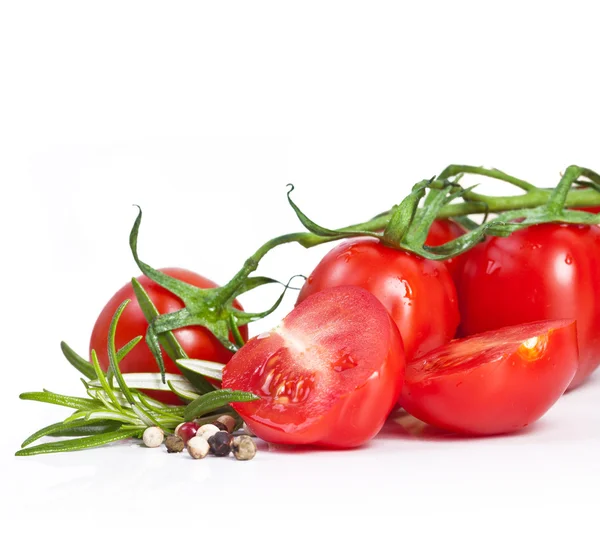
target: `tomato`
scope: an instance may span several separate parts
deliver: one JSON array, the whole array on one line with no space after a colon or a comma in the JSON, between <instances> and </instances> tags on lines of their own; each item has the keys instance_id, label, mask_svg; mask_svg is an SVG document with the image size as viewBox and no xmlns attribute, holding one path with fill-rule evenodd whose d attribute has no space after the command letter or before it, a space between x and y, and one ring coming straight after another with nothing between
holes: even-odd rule
<instances>
[{"instance_id":1,"label":"tomato","mask_svg":"<svg viewBox=\"0 0 600 546\"><path fill-rule=\"evenodd\" d=\"M457 238L466 233L466 230L458 223L448 219L435 220L431 226L425 243L430 246L440 246ZM455 282L457 282L467 252L443 261Z\"/></svg>"},{"instance_id":2,"label":"tomato","mask_svg":"<svg viewBox=\"0 0 600 546\"><path fill-rule=\"evenodd\" d=\"M576 373L578 362L576 327L572 320L536 322L504 328L453 341L408 364L406 371L406 378L400 402L409 413L429 424L458 433L478 435L507 433L518 430L539 419L561 396Z\"/></svg>"},{"instance_id":3,"label":"tomato","mask_svg":"<svg viewBox=\"0 0 600 546\"><path fill-rule=\"evenodd\" d=\"M502 238L491 238L471 250L464 264L458 290L463 334L468 335L509 325L548 319L576 319L580 358L579 369L570 388L578 386L593 372L600 362L600 228L596 226L546 224L529 227Z\"/></svg>"},{"instance_id":4,"label":"tomato","mask_svg":"<svg viewBox=\"0 0 600 546\"><path fill-rule=\"evenodd\" d=\"M123 346L132 339L140 335L145 336L148 325L133 291L132 284L128 283L115 293L102 310L97 319L91 335L90 348L96 351L102 369L106 371L109 365L107 348L108 332L111 320L119 305L126 299L131 300L123 312L117 326L115 340L117 349ZM193 326L175 330L174 334L189 357L223 363L228 362L232 355L205 327ZM137 278L161 314L171 313L183 308L183 301L147 277L143 275ZM141 341L120 363L120 368L123 373L158 372L158 365L145 342ZM215 283L204 277L193 272L179 268L166 268L160 270L173 277L200 288L211 288L218 287ZM170 392L148 391L153 397L166 403L181 403L177 396ZM176 365L167 355L163 353L166 373L181 373ZM240 329L244 340L248 337L247 326ZM236 301L235 306L241 308Z\"/></svg>"},{"instance_id":5,"label":"tomato","mask_svg":"<svg viewBox=\"0 0 600 546\"><path fill-rule=\"evenodd\" d=\"M458 306L454 284L444 264L438 261L427 260L410 253L393 249L372 238L361 238L345 241L330 251L315 268L299 294L298 303L315 293L332 286L353 285L367 289L382 302L396 323L402 335L407 359L415 358L452 339L459 322Z\"/></svg>"},{"instance_id":6,"label":"tomato","mask_svg":"<svg viewBox=\"0 0 600 546\"><path fill-rule=\"evenodd\" d=\"M583 207L575 209L578 210L591 213L596 214L600 213L600 207Z\"/></svg>"},{"instance_id":7,"label":"tomato","mask_svg":"<svg viewBox=\"0 0 600 546\"><path fill-rule=\"evenodd\" d=\"M346 286L325 290L308 298L296 307L275 329L252 339L236 353L224 369L222 387L253 392L262 398L258 401L232 405L255 433L266 441L284 444L309 444L337 448L358 447L377 434L398 398L403 382L405 362L402 340L397 327L383 306L373 295L358 287Z\"/></svg>"}]
</instances>

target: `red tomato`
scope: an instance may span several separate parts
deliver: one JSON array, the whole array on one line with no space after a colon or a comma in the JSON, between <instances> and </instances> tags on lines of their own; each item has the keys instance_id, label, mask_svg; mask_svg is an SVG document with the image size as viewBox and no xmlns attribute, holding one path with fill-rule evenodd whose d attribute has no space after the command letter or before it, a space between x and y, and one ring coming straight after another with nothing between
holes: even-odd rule
<instances>
[{"instance_id":1,"label":"red tomato","mask_svg":"<svg viewBox=\"0 0 600 546\"><path fill-rule=\"evenodd\" d=\"M526 228L503 238L491 238L471 250L464 264L458 288L463 334L468 335L509 325L548 319L576 319L580 358L579 369L570 388L578 386L593 372L600 362L600 228L596 226L546 224Z\"/></svg>"},{"instance_id":2,"label":"red tomato","mask_svg":"<svg viewBox=\"0 0 600 546\"><path fill-rule=\"evenodd\" d=\"M439 246L451 241L459 237L467 232L460 224L448 219L435 220L430 228L426 241L426 244L430 246ZM458 282L458 278L463 263L467 253L463 253L458 256L443 261L455 282Z\"/></svg>"},{"instance_id":3,"label":"red tomato","mask_svg":"<svg viewBox=\"0 0 600 546\"><path fill-rule=\"evenodd\" d=\"M260 401L233 405L253 431L266 441L285 444L310 444L338 448L347 448L361 445L377 434L398 398L404 377L405 360L401 337L392 319L376 298L361 288L348 286L329 289L312 296L299 305L272 331L253 338L237 352L224 369L222 387L252 392L261 397Z\"/></svg>"},{"instance_id":4,"label":"red tomato","mask_svg":"<svg viewBox=\"0 0 600 546\"><path fill-rule=\"evenodd\" d=\"M536 322L504 328L453 341L408 364L400 403L411 414L429 424L448 430L466 434L498 434L516 431L539 419L561 396L576 373L578 362L576 327L572 320Z\"/></svg>"},{"instance_id":5,"label":"red tomato","mask_svg":"<svg viewBox=\"0 0 600 546\"><path fill-rule=\"evenodd\" d=\"M298 298L298 304L309 296L326 288L345 285L359 286L369 291L382 302L396 323L402 335L407 359L415 358L452 339L459 322L458 307L455 286L444 264L437 261L427 260L407 252L395 250L371 238L361 238L345 241L330 251L317 266L303 287Z\"/></svg>"},{"instance_id":6,"label":"red tomato","mask_svg":"<svg viewBox=\"0 0 600 546\"><path fill-rule=\"evenodd\" d=\"M101 312L94 326L90 342L90 348L96 351L102 369L106 371L109 365L107 345L110 322L119 305L126 299L131 300L121 315L116 331L115 342L118 349L139 335L145 336L148 325L135 296L130 282L124 286L110 299ZM206 328L198 326L180 328L173 332L189 357L223 363L228 362L232 355ZM147 277L143 275L137 278L161 315L183 309L183 301ZM141 341L121 362L119 367L123 373L158 372L158 365L145 342ZM166 274L200 288L215 288L216 284L202 276L182 268L166 268L161 270ZM176 404L181 402L177 396L169 392L148 391L155 398L163 402ZM166 373L180 373L174 362L163 351ZM247 326L240 329L243 337L247 339ZM236 301L235 306L241 308Z\"/></svg>"},{"instance_id":7,"label":"red tomato","mask_svg":"<svg viewBox=\"0 0 600 546\"><path fill-rule=\"evenodd\" d=\"M575 210L580 210L585 212L589 212L595 214L596 214L600 213L600 207L582 207Z\"/></svg>"}]
</instances>

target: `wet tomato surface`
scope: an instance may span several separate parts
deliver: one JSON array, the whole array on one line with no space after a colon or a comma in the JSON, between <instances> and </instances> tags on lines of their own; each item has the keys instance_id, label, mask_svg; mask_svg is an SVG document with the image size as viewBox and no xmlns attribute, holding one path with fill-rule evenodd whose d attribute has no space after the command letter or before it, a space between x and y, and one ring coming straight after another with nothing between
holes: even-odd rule
<instances>
[{"instance_id":1,"label":"wet tomato surface","mask_svg":"<svg viewBox=\"0 0 600 546\"><path fill-rule=\"evenodd\" d=\"M431 425L463 434L482 435L514 432L539 419L561 396L576 373L578 362L576 329L573 321L544 321L509 327L453 341L408 364L400 403L409 413Z\"/></svg>"},{"instance_id":2,"label":"wet tomato surface","mask_svg":"<svg viewBox=\"0 0 600 546\"><path fill-rule=\"evenodd\" d=\"M449 341L454 335L459 322L458 305L454 283L445 265L438 261L427 260L413 254L387 247L374 238L360 238L343 242L328 253L315 268L300 292L298 303L321 290L335 286L353 285L366 289L378 298L388 311L396 323L402 335L407 359L415 358Z\"/></svg>"},{"instance_id":3,"label":"wet tomato surface","mask_svg":"<svg viewBox=\"0 0 600 546\"><path fill-rule=\"evenodd\" d=\"M469 335L510 325L546 319L576 319L581 364L570 388L578 386L596 369L600 361L600 227L593 225L546 224L529 227L502 238L492 238L470 250L464 264L458 288L461 318L461 335Z\"/></svg>"},{"instance_id":4,"label":"wet tomato surface","mask_svg":"<svg viewBox=\"0 0 600 546\"><path fill-rule=\"evenodd\" d=\"M377 434L398 398L404 377L405 360L402 341L396 325L380 302L366 290L351 285L324 290L304 300L273 330L253 338L237 352L224 369L222 387L252 392L261 397L260 401L232 405L255 433L266 441L285 444L310 444L336 448L358 447Z\"/></svg>"}]
</instances>

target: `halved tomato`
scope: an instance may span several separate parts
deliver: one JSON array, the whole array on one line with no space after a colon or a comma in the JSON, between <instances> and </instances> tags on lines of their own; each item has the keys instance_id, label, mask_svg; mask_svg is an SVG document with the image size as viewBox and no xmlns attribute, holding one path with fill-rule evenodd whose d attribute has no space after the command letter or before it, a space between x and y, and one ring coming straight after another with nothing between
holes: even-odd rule
<instances>
[{"instance_id":1,"label":"halved tomato","mask_svg":"<svg viewBox=\"0 0 600 546\"><path fill-rule=\"evenodd\" d=\"M359 446L377 434L397 401L403 383L405 363L402 339L396 325L382 304L369 292L359 287L345 286L323 290L303 301L273 330L253 338L235 354L224 368L222 387L252 392L261 397L260 401L232 405L256 434L266 441L284 444L311 444L329 447L346 448Z\"/></svg>"},{"instance_id":2,"label":"halved tomato","mask_svg":"<svg viewBox=\"0 0 600 546\"><path fill-rule=\"evenodd\" d=\"M419 357L431 350L448 342L453 338L459 323L458 303L455 285L445 265L439 261L428 260L409 252L388 247L374 238L361 237L344 241L329 251L309 276L298 297L298 303L320 291L331 287L348 285L357 286L367 290L379 299L393 318L401 333L407 360Z\"/></svg>"},{"instance_id":3,"label":"halved tomato","mask_svg":"<svg viewBox=\"0 0 600 546\"><path fill-rule=\"evenodd\" d=\"M577 371L578 353L575 322L571 320L534 322L490 331L453 341L408 364L400 403L412 415L431 425L459 433L481 435L506 433L518 430L539 419L562 395Z\"/></svg>"}]
</instances>

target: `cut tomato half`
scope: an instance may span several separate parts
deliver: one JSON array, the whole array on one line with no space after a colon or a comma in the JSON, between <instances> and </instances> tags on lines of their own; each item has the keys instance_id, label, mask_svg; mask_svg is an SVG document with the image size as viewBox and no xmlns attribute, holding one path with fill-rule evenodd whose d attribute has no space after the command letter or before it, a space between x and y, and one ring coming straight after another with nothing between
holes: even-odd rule
<instances>
[{"instance_id":1,"label":"cut tomato half","mask_svg":"<svg viewBox=\"0 0 600 546\"><path fill-rule=\"evenodd\" d=\"M451 342L408 364L400 403L409 413L428 424L459 433L480 435L505 433L518 430L538 420L562 395L577 371L578 353L575 322L571 320L533 322L486 332Z\"/></svg>"},{"instance_id":2,"label":"cut tomato half","mask_svg":"<svg viewBox=\"0 0 600 546\"><path fill-rule=\"evenodd\" d=\"M362 288L345 286L324 290L308 298L300 304L273 330L253 338L235 354L223 371L223 387L252 392L261 397L259 401L232 405L255 433L266 441L287 444L311 444L340 448L354 447L363 444L378 433L401 392L405 366L403 344L397 327L384 307L375 297Z\"/></svg>"}]
</instances>

